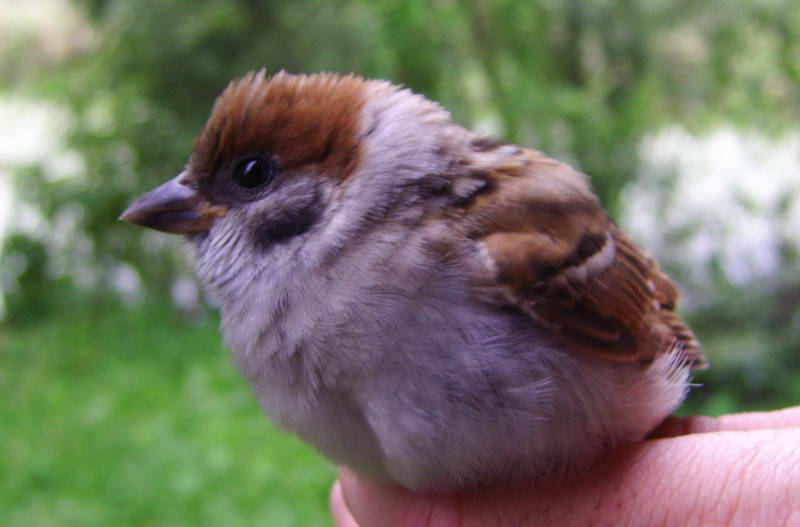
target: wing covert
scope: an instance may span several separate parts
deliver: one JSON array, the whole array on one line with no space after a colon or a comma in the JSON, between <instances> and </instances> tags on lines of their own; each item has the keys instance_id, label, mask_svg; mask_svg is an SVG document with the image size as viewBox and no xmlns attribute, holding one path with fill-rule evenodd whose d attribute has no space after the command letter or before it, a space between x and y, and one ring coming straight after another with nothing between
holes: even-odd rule
<instances>
[{"instance_id":1,"label":"wing covert","mask_svg":"<svg viewBox=\"0 0 800 527\"><path fill-rule=\"evenodd\" d=\"M493 191L483 193L470 202L468 213L459 216L459 220L470 237L478 243L487 262L484 276L476 287L496 287L504 292L504 296L540 325L549 328L572 349L616 361L649 363L659 355L680 346L687 361L700 368L707 363L693 334L674 311L678 296L676 287L651 258L644 254L605 214L584 175L537 152L509 146L503 159L497 151L481 151L475 155L476 170L489 171Z\"/></svg>"}]
</instances>

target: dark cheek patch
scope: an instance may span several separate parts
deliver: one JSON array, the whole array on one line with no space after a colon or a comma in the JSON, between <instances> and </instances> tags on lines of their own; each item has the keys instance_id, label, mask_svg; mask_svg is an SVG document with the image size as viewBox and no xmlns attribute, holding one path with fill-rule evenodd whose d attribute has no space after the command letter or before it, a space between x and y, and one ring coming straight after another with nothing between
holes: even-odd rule
<instances>
[{"instance_id":1,"label":"dark cheek patch","mask_svg":"<svg viewBox=\"0 0 800 527\"><path fill-rule=\"evenodd\" d=\"M272 246L308 232L313 225L318 221L319 214L312 205L307 207L291 208L256 221L252 230L255 245L263 250Z\"/></svg>"}]
</instances>

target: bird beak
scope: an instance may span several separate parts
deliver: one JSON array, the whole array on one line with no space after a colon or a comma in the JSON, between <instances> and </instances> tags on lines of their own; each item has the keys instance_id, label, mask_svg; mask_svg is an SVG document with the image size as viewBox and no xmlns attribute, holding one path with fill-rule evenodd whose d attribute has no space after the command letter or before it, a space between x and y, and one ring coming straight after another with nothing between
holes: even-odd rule
<instances>
[{"instance_id":1,"label":"bird beak","mask_svg":"<svg viewBox=\"0 0 800 527\"><path fill-rule=\"evenodd\" d=\"M126 222L170 233L185 234L192 234L207 231L216 217L223 216L228 212L226 208L212 205L182 179L184 172L146 194L129 206L122 214L119 219Z\"/></svg>"}]
</instances>

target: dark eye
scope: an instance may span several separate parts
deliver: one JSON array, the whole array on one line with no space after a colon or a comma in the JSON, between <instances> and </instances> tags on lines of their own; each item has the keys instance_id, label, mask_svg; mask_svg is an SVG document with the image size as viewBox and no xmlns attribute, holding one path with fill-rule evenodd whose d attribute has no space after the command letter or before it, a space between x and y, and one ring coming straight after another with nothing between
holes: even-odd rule
<instances>
[{"instance_id":1,"label":"dark eye","mask_svg":"<svg viewBox=\"0 0 800 527\"><path fill-rule=\"evenodd\" d=\"M274 172L274 163L270 160L263 157L255 156L251 157L247 157L238 161L233 170L233 180L240 186L247 189L255 189L264 185L270 181Z\"/></svg>"}]
</instances>

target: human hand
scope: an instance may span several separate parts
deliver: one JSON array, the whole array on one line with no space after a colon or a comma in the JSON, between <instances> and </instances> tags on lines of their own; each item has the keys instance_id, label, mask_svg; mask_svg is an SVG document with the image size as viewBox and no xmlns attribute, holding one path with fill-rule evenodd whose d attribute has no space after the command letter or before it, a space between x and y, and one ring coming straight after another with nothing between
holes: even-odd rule
<instances>
[{"instance_id":1,"label":"human hand","mask_svg":"<svg viewBox=\"0 0 800 527\"><path fill-rule=\"evenodd\" d=\"M688 526L692 525L757 526L781 526L800 525L800 406L773 412L737 414L714 418L704 417L670 418L645 441L621 446L607 454L594 468L563 485L541 488L495 488L475 490L456 495L419 494L370 481L344 470L330 492L330 506L336 527L513 527L605 525L616 526Z\"/></svg>"}]
</instances>

